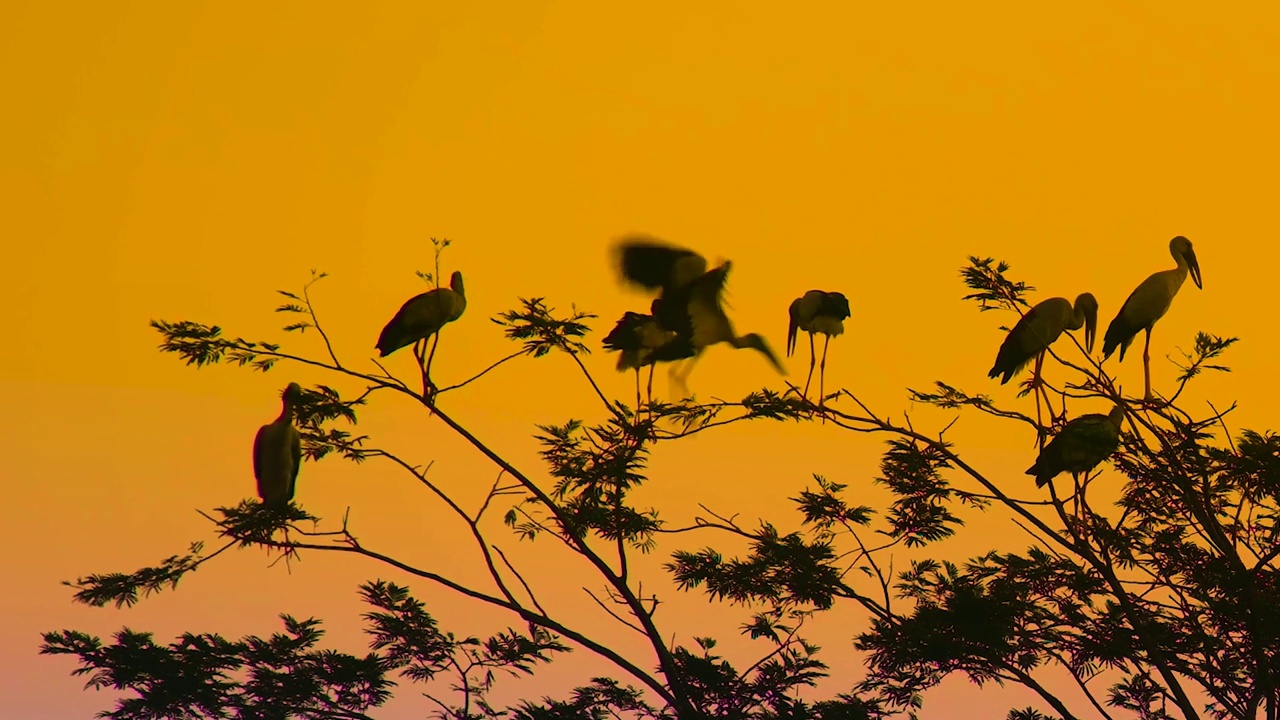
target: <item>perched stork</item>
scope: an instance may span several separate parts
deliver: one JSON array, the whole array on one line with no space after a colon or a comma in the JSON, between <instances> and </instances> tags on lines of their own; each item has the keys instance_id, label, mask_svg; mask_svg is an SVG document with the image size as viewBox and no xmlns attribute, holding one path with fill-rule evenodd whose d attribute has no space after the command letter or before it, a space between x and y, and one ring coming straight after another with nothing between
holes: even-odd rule
<instances>
[{"instance_id":1,"label":"perched stork","mask_svg":"<svg viewBox=\"0 0 1280 720\"><path fill-rule=\"evenodd\" d=\"M670 245L646 236L635 236L622 239L616 248L622 276L630 283L651 291L658 289L661 293L653 308L655 318L661 326L676 333L676 342L688 342L693 351L687 371L677 380L676 370L672 368L672 380L683 384L702 351L711 345L724 342L737 349L750 348L760 352L785 376L785 371L763 337L754 333L738 336L723 309L722 294L731 263L727 262L707 272L705 258L691 250Z\"/></svg>"},{"instance_id":2,"label":"perched stork","mask_svg":"<svg viewBox=\"0 0 1280 720\"><path fill-rule=\"evenodd\" d=\"M450 288L437 288L418 295L405 302L381 332L376 347L380 352L380 357L384 357L400 349L427 339L439 332L445 324L458 320L467 308L462 272L456 271L451 275Z\"/></svg>"},{"instance_id":3,"label":"perched stork","mask_svg":"<svg viewBox=\"0 0 1280 720\"><path fill-rule=\"evenodd\" d=\"M1175 268L1154 273L1144 280L1130 295L1115 318L1110 324L1104 337L1103 354L1105 361L1119 346L1120 352L1120 361L1123 362L1126 351L1139 331L1145 331L1145 338L1143 358L1144 366L1145 400L1152 401L1149 367L1149 347L1151 334L1154 324L1166 314L1189 272L1197 289L1203 289L1201 272L1191 241L1182 236L1176 236L1169 242L1169 250L1176 263Z\"/></svg>"},{"instance_id":4,"label":"perched stork","mask_svg":"<svg viewBox=\"0 0 1280 720\"><path fill-rule=\"evenodd\" d=\"M1008 333L999 350L994 364L989 372L990 379L1002 376L1000 384L1004 384L1034 360L1032 385L1037 394L1037 406L1041 394L1049 406L1050 416L1054 416L1052 406L1042 384L1042 366L1048 348L1067 330L1085 329L1085 343L1087 352L1092 353L1096 335L1098 303L1093 294L1085 292L1076 297L1074 305L1064 297L1053 297L1039 303L1030 309Z\"/></svg>"},{"instance_id":5,"label":"perched stork","mask_svg":"<svg viewBox=\"0 0 1280 720\"><path fill-rule=\"evenodd\" d=\"M293 498L301 462L301 441L299 432L292 423L302 392L301 385L292 381L282 392L283 409L277 419L261 427L256 434L253 449L253 464L258 494L265 506L277 509L286 506Z\"/></svg>"},{"instance_id":6,"label":"perched stork","mask_svg":"<svg viewBox=\"0 0 1280 720\"><path fill-rule=\"evenodd\" d=\"M1116 404L1108 414L1092 413L1080 416L1067 423L1062 429L1041 451L1034 465L1025 472L1035 477L1037 487L1043 487L1061 472L1070 472L1077 481L1081 473L1088 473L1117 450L1125 411L1122 405Z\"/></svg>"},{"instance_id":7,"label":"perched stork","mask_svg":"<svg viewBox=\"0 0 1280 720\"><path fill-rule=\"evenodd\" d=\"M616 368L621 372L631 369L635 370L636 378L637 409L640 404L640 368L649 366L648 397L652 403L652 385L654 366L659 362L670 362L694 356L694 350L688 338L678 338L675 331L663 327L656 317L661 311L662 299L653 299L650 315L627 311L603 340L602 344L605 349L620 352Z\"/></svg>"},{"instance_id":8,"label":"perched stork","mask_svg":"<svg viewBox=\"0 0 1280 720\"><path fill-rule=\"evenodd\" d=\"M792 357L798 331L803 330L808 334L810 347L810 364L803 395L806 399L815 362L814 333L824 334L824 350L819 370L820 378L820 404L825 398L825 362L830 338L844 333L843 321L851 316L849 302L842 293L833 291L810 290L789 305L789 324L787 340L787 356Z\"/></svg>"}]
</instances>

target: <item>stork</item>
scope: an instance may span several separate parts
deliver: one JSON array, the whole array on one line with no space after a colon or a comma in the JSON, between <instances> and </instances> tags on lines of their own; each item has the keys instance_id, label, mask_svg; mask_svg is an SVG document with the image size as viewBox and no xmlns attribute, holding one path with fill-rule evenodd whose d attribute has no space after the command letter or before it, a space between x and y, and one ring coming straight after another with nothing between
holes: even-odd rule
<instances>
[{"instance_id":1,"label":"stork","mask_svg":"<svg viewBox=\"0 0 1280 720\"><path fill-rule=\"evenodd\" d=\"M299 432L292 424L302 393L301 385L291 381L281 394L283 407L279 416L272 422L261 427L256 434L253 449L253 464L258 494L265 506L276 509L286 506L293 498L301 462L301 441Z\"/></svg>"},{"instance_id":2,"label":"stork","mask_svg":"<svg viewBox=\"0 0 1280 720\"><path fill-rule=\"evenodd\" d=\"M1108 414L1092 413L1079 416L1066 424L1062 429L1040 452L1034 465L1025 472L1035 477L1037 487L1043 487L1061 472L1071 472L1078 484L1079 474L1090 472L1117 450L1125 411L1122 405L1116 404Z\"/></svg>"},{"instance_id":3,"label":"stork","mask_svg":"<svg viewBox=\"0 0 1280 720\"><path fill-rule=\"evenodd\" d=\"M1016 374L1034 360L1032 385L1037 394L1037 409L1042 394L1049 409L1051 421L1054 417L1053 409L1042 383L1042 365L1048 349L1066 330L1085 328L1085 342L1087 354L1092 352L1096 335L1098 302L1090 292L1077 295L1074 305L1064 297L1049 298L1032 307L1007 334L998 352L997 357L989 373L990 378L1001 376L1001 385L1005 384Z\"/></svg>"},{"instance_id":4,"label":"stork","mask_svg":"<svg viewBox=\"0 0 1280 720\"><path fill-rule=\"evenodd\" d=\"M1104 337L1103 354L1104 360L1110 357L1118 347L1120 351L1120 362L1124 360L1126 351L1139 331L1145 331L1145 338L1143 358L1144 366L1144 399L1150 403L1152 399L1149 365L1149 347L1151 334L1154 324L1166 314L1189 272L1197 289L1203 290L1201 272L1191 241L1182 236L1176 236L1169 242L1169 251L1176 263L1175 268L1154 273L1144 280L1129 296L1115 318L1110 324Z\"/></svg>"},{"instance_id":5,"label":"stork","mask_svg":"<svg viewBox=\"0 0 1280 720\"><path fill-rule=\"evenodd\" d=\"M426 340L439 332L443 326L460 318L466 309L466 298L462 273L455 270L451 275L450 288L437 288L418 295L406 301L382 330L376 345L382 358L400 349ZM422 352L425 348L425 341L423 345L415 347L415 354L421 366L423 360Z\"/></svg>"},{"instance_id":6,"label":"stork","mask_svg":"<svg viewBox=\"0 0 1280 720\"><path fill-rule=\"evenodd\" d=\"M671 245L647 236L633 236L620 241L617 247L619 264L624 280L651 291L659 289L661 302L654 307L656 319L662 326L676 333L677 340L689 342L693 350L687 370L678 381L682 385L702 351L711 345L724 342L737 349L750 348L761 352L782 375L786 372L762 336L754 333L738 336L723 309L722 294L731 263L727 262L708 272L705 258L693 251ZM672 378L676 382L676 373L673 367Z\"/></svg>"},{"instance_id":7,"label":"stork","mask_svg":"<svg viewBox=\"0 0 1280 720\"><path fill-rule=\"evenodd\" d=\"M614 328L603 340L602 345L607 350L620 351L617 368L621 373L632 368L636 374L636 407L640 407L640 368L649 366L648 393L649 402L652 403L652 385L654 366L659 362L669 362L694 356L694 350L688 338L678 338L676 332L663 327L656 317L661 311L662 299L653 299L650 315L627 311Z\"/></svg>"},{"instance_id":8,"label":"stork","mask_svg":"<svg viewBox=\"0 0 1280 720\"><path fill-rule=\"evenodd\" d=\"M803 330L808 334L810 347L810 365L802 398L807 396L815 361L814 333L824 334L824 349L820 367L820 405L825 399L825 363L830 337L843 334L844 328L843 321L851 316L848 300L842 293L833 291L811 290L791 302L789 309L789 323L787 343L787 357L793 354L798 330Z\"/></svg>"}]
</instances>

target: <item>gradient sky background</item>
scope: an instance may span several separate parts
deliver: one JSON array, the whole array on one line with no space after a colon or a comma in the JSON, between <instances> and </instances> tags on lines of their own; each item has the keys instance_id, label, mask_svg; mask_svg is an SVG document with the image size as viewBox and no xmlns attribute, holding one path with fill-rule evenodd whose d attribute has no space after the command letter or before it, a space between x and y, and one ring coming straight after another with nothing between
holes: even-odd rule
<instances>
[{"instance_id":1,"label":"gradient sky background","mask_svg":"<svg viewBox=\"0 0 1280 720\"><path fill-rule=\"evenodd\" d=\"M618 287L606 264L608 242L627 232L647 232L735 262L729 288L737 325L784 347L787 302L810 287L844 290L854 307L848 335L832 344L828 387L844 384L886 415L909 409L905 390L940 378L1012 403L1015 391L985 378L1006 321L963 302L958 270L969 253L1004 258L1044 296L1096 293L1104 327L1142 277L1172 266L1166 243L1178 233L1196 242L1206 289L1187 284L1153 337L1153 378L1167 389L1176 371L1164 360L1201 330L1245 337L1228 358L1236 373L1199 384L1187 406L1243 400L1232 426L1266 427L1279 392L1267 379L1280 346L1262 297L1274 295L1280 68L1280 6L1178 2L1074 3L1069 11L1026 3L829 3L747 10L740 2L646 3L642 9L592 2L431 3L58 2L8 2L0 12L0 136L5 282L1 284L0 423L5 620L0 629L0 717L83 718L107 706L108 694L82 693L70 659L36 656L40 631L73 627L107 636L124 624L168 640L185 629L240 636L278 630L277 612L326 618L331 647L362 651L357 583L405 576L352 558L309 555L289 573L257 551L233 553L130 611L73 606L60 579L145 566L213 534L197 512L254 495L249 453L254 431L277 414L279 389L290 380L355 385L285 366L266 375L225 367L197 372L158 352L149 318L198 320L314 355L318 340L281 334L275 289L297 290L314 267L332 274L313 293L339 354L364 367L382 323L422 285L412 271L431 267L429 236L453 238L442 269L467 272L470 309L443 341L438 373L456 381L513 348L487 319L531 294L598 313L591 345L623 310L644 308L645 297ZM870 503L882 441L825 428L755 424L667 445L655 458L643 498L688 523L699 501L750 522L764 513L788 530L799 522L788 501L817 472L855 487ZM478 581L463 527L385 462L356 468L336 460L303 467L297 499L311 512L336 519L348 505L361 540L423 567ZM515 361L446 400L453 415L527 472L540 473L532 425L600 415L597 403L565 357ZM433 473L465 503L476 504L496 471L434 420L399 400L374 404L361 426ZM1030 488L1031 437L968 415L951 433L973 463L1012 486ZM714 348L691 376L695 392L733 397L781 381L758 355ZM738 653L732 632L747 614L726 610L707 619L703 596L664 590L666 629L683 640L714 630ZM849 644L861 616L844 608L812 625L834 676L814 698L846 688L859 672ZM978 691L960 680L928 695L926 718L968 717L973 701L996 712L1035 700L1016 690ZM447 627L461 634L494 632L510 620L421 582L412 586ZM578 575L543 576L543 596L651 662L589 602ZM990 548L1023 549L1027 540L998 513L937 553L957 560ZM595 661L582 651L508 690L558 696ZM495 534L534 573L563 566L551 544L520 545ZM633 381L600 352L589 363L610 392L629 399ZM381 717L420 717L428 706L409 685ZM1126 390L1141 392L1140 350L1118 368ZM951 415L915 408L914 421L937 431ZM712 536L682 535L663 549L702 547ZM413 362L402 352L389 366L404 373ZM803 353L788 364L803 381Z\"/></svg>"}]
</instances>

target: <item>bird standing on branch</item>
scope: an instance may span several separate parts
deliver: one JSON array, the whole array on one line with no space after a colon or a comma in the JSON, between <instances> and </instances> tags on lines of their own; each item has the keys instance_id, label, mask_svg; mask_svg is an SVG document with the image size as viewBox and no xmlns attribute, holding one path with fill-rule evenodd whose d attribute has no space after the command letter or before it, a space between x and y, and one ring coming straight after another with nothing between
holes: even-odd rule
<instances>
[{"instance_id":1,"label":"bird standing on branch","mask_svg":"<svg viewBox=\"0 0 1280 720\"><path fill-rule=\"evenodd\" d=\"M1084 326L1086 351L1091 354L1096 336L1098 303L1093 294L1085 292L1076 297L1074 305L1064 297L1049 298L1031 308L1008 333L1001 346L989 374L990 379L1002 376L1001 385L1005 384L1016 374L1034 360L1032 387L1037 393L1037 410L1041 394L1049 408L1051 420L1055 418L1051 402L1042 385L1042 366L1049 347L1067 330L1076 330Z\"/></svg>"},{"instance_id":2,"label":"bird standing on branch","mask_svg":"<svg viewBox=\"0 0 1280 720\"><path fill-rule=\"evenodd\" d=\"M688 338L678 338L676 332L663 327L656 317L660 311L662 299L655 299L651 305L651 315L627 311L603 340L602 344L605 349L620 352L617 367L620 373L632 368L636 374L636 407L640 407L640 368L649 366L649 373L647 393L649 403L652 403L652 382L655 365L659 362L672 362L694 356L694 350Z\"/></svg>"},{"instance_id":3,"label":"bird standing on branch","mask_svg":"<svg viewBox=\"0 0 1280 720\"><path fill-rule=\"evenodd\" d=\"M302 389L298 383L292 381L282 393L283 406L280 415L272 422L262 426L256 434L253 449L253 464L258 494L265 506L276 509L286 506L293 498L301 462L301 437L292 422L301 399Z\"/></svg>"},{"instance_id":4,"label":"bird standing on branch","mask_svg":"<svg viewBox=\"0 0 1280 720\"><path fill-rule=\"evenodd\" d=\"M466 309L466 298L462 272L456 270L452 274L449 288L437 288L418 295L405 302L390 321L384 326L376 345L382 358L400 349L426 339L438 333L444 325L460 318Z\"/></svg>"},{"instance_id":5,"label":"bird standing on branch","mask_svg":"<svg viewBox=\"0 0 1280 720\"><path fill-rule=\"evenodd\" d=\"M1182 236L1176 236L1169 242L1169 251L1176 263L1175 268L1154 273L1147 278L1133 291L1109 326L1105 335L1103 349L1104 360L1110 357L1118 347L1120 351L1120 361L1123 362L1126 351L1139 331L1146 331L1143 356L1144 368L1144 399L1149 402L1153 399L1151 388L1149 366L1149 344L1154 324L1166 314L1189 273L1197 289L1203 289L1201 272L1191 241Z\"/></svg>"},{"instance_id":6,"label":"bird standing on branch","mask_svg":"<svg viewBox=\"0 0 1280 720\"><path fill-rule=\"evenodd\" d=\"M1035 477L1037 487L1043 487L1061 472L1071 472L1078 485L1080 474L1090 472L1117 450L1125 411L1122 405L1116 404L1108 414L1092 413L1080 416L1067 423L1062 429L1040 452L1034 465L1025 472Z\"/></svg>"},{"instance_id":7,"label":"bird standing on branch","mask_svg":"<svg viewBox=\"0 0 1280 720\"><path fill-rule=\"evenodd\" d=\"M830 337L842 335L844 331L843 321L851 316L849 302L841 292L814 290L807 292L789 305L789 324L787 340L787 356L792 357L798 331L804 330L809 335L810 355L809 369L802 397L806 398L815 364L814 333L824 334L824 348L819 370L820 380L820 406L825 400L825 364Z\"/></svg>"}]
</instances>

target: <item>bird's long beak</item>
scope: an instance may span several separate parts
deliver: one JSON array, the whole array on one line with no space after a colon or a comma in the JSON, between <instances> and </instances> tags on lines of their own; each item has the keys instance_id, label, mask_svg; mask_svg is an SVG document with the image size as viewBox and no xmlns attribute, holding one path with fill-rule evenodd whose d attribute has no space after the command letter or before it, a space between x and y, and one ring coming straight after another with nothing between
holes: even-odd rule
<instances>
[{"instance_id":1,"label":"bird's long beak","mask_svg":"<svg viewBox=\"0 0 1280 720\"><path fill-rule=\"evenodd\" d=\"M1191 276L1198 289L1203 289L1201 272L1196 255L1193 249L1188 249L1185 256L1187 261Z\"/></svg>"},{"instance_id":2,"label":"bird's long beak","mask_svg":"<svg viewBox=\"0 0 1280 720\"><path fill-rule=\"evenodd\" d=\"M1086 351L1091 357L1093 350L1098 322L1096 309L1089 308L1085 314L1085 329Z\"/></svg>"}]
</instances>

